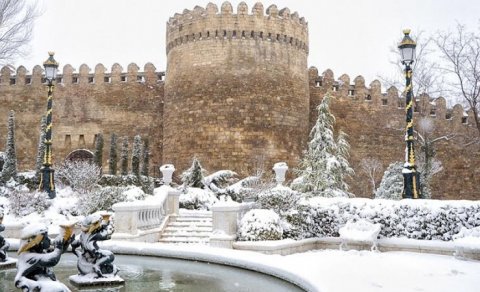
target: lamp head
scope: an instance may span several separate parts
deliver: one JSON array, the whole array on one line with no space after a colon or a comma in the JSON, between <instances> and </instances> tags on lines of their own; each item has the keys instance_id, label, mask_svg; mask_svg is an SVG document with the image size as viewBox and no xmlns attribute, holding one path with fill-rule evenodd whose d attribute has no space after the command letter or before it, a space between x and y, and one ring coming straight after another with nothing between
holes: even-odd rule
<instances>
[{"instance_id":1,"label":"lamp head","mask_svg":"<svg viewBox=\"0 0 480 292\"><path fill-rule=\"evenodd\" d=\"M49 52L49 58L43 63L45 70L45 78L50 82L52 82L56 77L57 71L59 64L54 58L54 52Z\"/></svg>"},{"instance_id":2,"label":"lamp head","mask_svg":"<svg viewBox=\"0 0 480 292\"><path fill-rule=\"evenodd\" d=\"M402 64L409 65L413 63L416 57L415 53L416 43L410 36L410 29L405 29L404 31L403 29L404 36L402 40L398 46L401 56L401 58Z\"/></svg>"}]
</instances>

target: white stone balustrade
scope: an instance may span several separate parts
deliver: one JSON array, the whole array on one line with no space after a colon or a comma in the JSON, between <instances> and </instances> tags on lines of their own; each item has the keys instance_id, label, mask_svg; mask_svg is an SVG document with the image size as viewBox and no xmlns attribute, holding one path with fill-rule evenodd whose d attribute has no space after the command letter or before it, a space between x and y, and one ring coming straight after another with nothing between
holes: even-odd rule
<instances>
[{"instance_id":1,"label":"white stone balustrade","mask_svg":"<svg viewBox=\"0 0 480 292\"><path fill-rule=\"evenodd\" d=\"M154 231L159 234L162 225L164 225L169 215L178 215L178 198L180 193L177 191L172 189L160 193L147 200L142 201L126 202L118 203L113 205L113 209L115 213L115 226L116 234L123 238L123 235L138 236L147 230Z\"/></svg>"},{"instance_id":2,"label":"white stone balustrade","mask_svg":"<svg viewBox=\"0 0 480 292\"><path fill-rule=\"evenodd\" d=\"M255 202L246 203L226 202L219 202L211 207L212 213L213 233L210 238L210 246L226 248L232 248L232 247L237 235L238 225L244 214L255 207Z\"/></svg>"}]
</instances>

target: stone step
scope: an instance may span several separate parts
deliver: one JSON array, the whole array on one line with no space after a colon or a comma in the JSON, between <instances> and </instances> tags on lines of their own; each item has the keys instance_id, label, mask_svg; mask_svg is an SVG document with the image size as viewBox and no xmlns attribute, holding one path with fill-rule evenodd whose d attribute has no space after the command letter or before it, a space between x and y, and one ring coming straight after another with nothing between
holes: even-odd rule
<instances>
[{"instance_id":1,"label":"stone step","mask_svg":"<svg viewBox=\"0 0 480 292\"><path fill-rule=\"evenodd\" d=\"M181 216L200 217L210 217L212 216L212 212L210 211L202 211L194 210L180 209L179 211L179 215Z\"/></svg>"},{"instance_id":2,"label":"stone step","mask_svg":"<svg viewBox=\"0 0 480 292\"><path fill-rule=\"evenodd\" d=\"M202 222L212 222L212 218L207 217L203 218L199 217L186 217L180 216L182 217L177 217L173 220L175 221L178 222L189 222L193 221Z\"/></svg>"},{"instance_id":3,"label":"stone step","mask_svg":"<svg viewBox=\"0 0 480 292\"><path fill-rule=\"evenodd\" d=\"M212 228L212 223L204 222L172 222L168 224L167 227L208 227Z\"/></svg>"},{"instance_id":4,"label":"stone step","mask_svg":"<svg viewBox=\"0 0 480 292\"><path fill-rule=\"evenodd\" d=\"M209 241L208 238L200 239L202 238L190 237L167 237L159 239L159 242L164 243L195 243L208 244Z\"/></svg>"},{"instance_id":5,"label":"stone step","mask_svg":"<svg viewBox=\"0 0 480 292\"><path fill-rule=\"evenodd\" d=\"M173 238L183 237L202 238L209 238L211 234L211 232L203 232L175 231L167 231L163 233L162 234L161 238Z\"/></svg>"},{"instance_id":6,"label":"stone step","mask_svg":"<svg viewBox=\"0 0 480 292\"><path fill-rule=\"evenodd\" d=\"M212 232L212 226L183 226L185 227L174 226L168 225L164 230L164 232L182 231L201 232Z\"/></svg>"}]
</instances>

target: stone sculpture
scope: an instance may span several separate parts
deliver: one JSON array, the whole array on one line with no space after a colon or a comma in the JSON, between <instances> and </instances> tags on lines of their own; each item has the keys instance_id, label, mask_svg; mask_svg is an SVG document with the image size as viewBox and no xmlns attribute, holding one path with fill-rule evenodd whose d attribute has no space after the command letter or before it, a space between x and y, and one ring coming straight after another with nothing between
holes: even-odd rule
<instances>
[{"instance_id":1,"label":"stone sculpture","mask_svg":"<svg viewBox=\"0 0 480 292\"><path fill-rule=\"evenodd\" d=\"M117 284L125 282L120 277L116 276L119 270L113 263L114 259L114 255L111 251L100 249L96 241L102 241L110 239L114 231L113 225L109 218L110 214L101 215L97 214L93 214L86 217L81 224L81 235L72 244L72 252L78 257L77 266L80 274L70 277L70 281L77 285L81 286L85 284L92 285L96 283L106 284L110 283Z\"/></svg>"},{"instance_id":2,"label":"stone sculpture","mask_svg":"<svg viewBox=\"0 0 480 292\"><path fill-rule=\"evenodd\" d=\"M8 258L7 251L9 247L9 243L0 235L0 263L6 263ZM5 230L5 226L2 224L4 215L3 209L1 207L0 210L0 232L4 231Z\"/></svg>"},{"instance_id":3,"label":"stone sculpture","mask_svg":"<svg viewBox=\"0 0 480 292\"><path fill-rule=\"evenodd\" d=\"M56 277L53 271L53 267L58 263L62 255L74 238L71 227L66 230L53 241L53 251L51 245L51 241L48 236L48 228L43 224L29 224L22 230L20 247L18 253L17 273L15 279L15 286L23 291L28 292L38 291L42 292L51 291L59 292L70 291L64 284L56 280Z\"/></svg>"}]
</instances>

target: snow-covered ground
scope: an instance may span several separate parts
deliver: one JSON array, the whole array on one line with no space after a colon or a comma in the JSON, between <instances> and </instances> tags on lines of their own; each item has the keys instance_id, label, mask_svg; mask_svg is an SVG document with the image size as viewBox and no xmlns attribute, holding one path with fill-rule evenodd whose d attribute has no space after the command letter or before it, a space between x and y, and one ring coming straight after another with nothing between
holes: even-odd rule
<instances>
[{"instance_id":1,"label":"snow-covered ground","mask_svg":"<svg viewBox=\"0 0 480 292\"><path fill-rule=\"evenodd\" d=\"M420 291L427 292L456 291L469 292L479 291L480 283L480 262L458 260L451 256L412 253L408 252L390 252L378 253L367 251L356 251L320 250L286 256L281 262L283 267L290 270L295 270L314 284L319 291L330 292L350 291L363 292L385 291L394 292Z\"/></svg>"},{"instance_id":2,"label":"snow-covered ground","mask_svg":"<svg viewBox=\"0 0 480 292\"><path fill-rule=\"evenodd\" d=\"M365 292L385 291L392 292L414 292L418 291L427 292L478 292L480 285L480 262L456 259L452 256L405 252L378 252L362 251L318 250L285 256L260 254L255 252L215 248L193 245L174 245L146 244L110 241L102 245L119 253L142 254L156 256L162 256L214 262L240 266L292 279L312 291L329 292L342 292L346 291Z\"/></svg>"}]
</instances>

